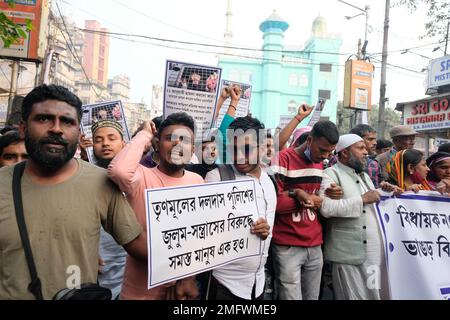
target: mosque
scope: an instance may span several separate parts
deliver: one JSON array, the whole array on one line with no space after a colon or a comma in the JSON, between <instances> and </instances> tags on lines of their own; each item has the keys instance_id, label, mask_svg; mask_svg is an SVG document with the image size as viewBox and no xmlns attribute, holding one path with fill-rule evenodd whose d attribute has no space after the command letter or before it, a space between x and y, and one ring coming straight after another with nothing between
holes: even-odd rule
<instances>
[{"instance_id":1,"label":"mosque","mask_svg":"<svg viewBox=\"0 0 450 320\"><path fill-rule=\"evenodd\" d=\"M285 21L274 11L269 17L260 24L259 28L263 35L262 53L258 52L259 55L239 54L233 49L226 49L223 55L219 57L219 65L222 69L222 79L252 84L251 104L250 108L252 115L265 123L267 128L276 128L280 123L280 116L296 114L299 104L303 102L310 104L315 104L319 97L326 100L325 108L321 116L322 119L327 119L336 122L338 95L338 76L339 52L343 41L340 36L328 32L325 18L319 15L312 24L311 35L302 48L298 45L288 46L283 43L284 35L290 25ZM228 0L225 39L226 46L232 46L233 31L231 27L232 21L231 0Z\"/></svg>"}]
</instances>

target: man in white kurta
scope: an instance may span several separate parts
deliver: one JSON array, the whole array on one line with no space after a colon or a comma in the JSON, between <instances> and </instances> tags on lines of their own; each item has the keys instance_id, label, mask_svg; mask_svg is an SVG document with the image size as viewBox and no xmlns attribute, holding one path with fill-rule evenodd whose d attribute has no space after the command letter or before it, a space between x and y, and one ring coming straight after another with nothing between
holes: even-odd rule
<instances>
[{"instance_id":1,"label":"man in white kurta","mask_svg":"<svg viewBox=\"0 0 450 320\"><path fill-rule=\"evenodd\" d=\"M364 142L359 136L351 134L341 136L336 148L339 161L333 166L325 170L321 188L321 195L324 199L320 212L326 219L325 226L324 255L326 260L332 263L332 279L335 298L339 300L379 300L385 294L380 294L380 289L385 285L385 267L381 232L377 221L375 208L373 204L381 199L370 178L364 171L367 152ZM332 184L337 184L343 189L344 195L341 200L333 200L325 196L324 191Z\"/></svg>"}]
</instances>

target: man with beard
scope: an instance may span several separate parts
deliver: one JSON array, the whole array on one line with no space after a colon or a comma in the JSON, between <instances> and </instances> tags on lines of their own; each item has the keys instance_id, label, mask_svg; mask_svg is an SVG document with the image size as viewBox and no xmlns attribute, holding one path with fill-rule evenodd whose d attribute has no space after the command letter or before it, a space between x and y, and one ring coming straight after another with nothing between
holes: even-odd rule
<instances>
[{"instance_id":1,"label":"man with beard","mask_svg":"<svg viewBox=\"0 0 450 320\"><path fill-rule=\"evenodd\" d=\"M52 85L43 85L34 89L25 97L22 107L22 120L20 130L24 137L29 160L13 167L0 168L0 257L0 299L34 299L33 294L28 290L30 276L16 219L11 185L14 168L24 168L21 186L24 214L38 276L42 284L41 290L44 299L51 299L58 291L67 287L75 279L74 286L88 282L97 282L99 234L101 224L130 254L145 261L147 257L146 243L140 226L128 203L113 183L109 181L104 170L73 158L79 141L82 110L80 99L64 87Z\"/></svg>"},{"instance_id":2,"label":"man with beard","mask_svg":"<svg viewBox=\"0 0 450 320\"><path fill-rule=\"evenodd\" d=\"M123 247L117 244L113 237L101 228L100 233L100 246L99 248L101 260L101 271L98 278L99 284L110 289L112 293L113 298L117 297L120 293L122 285L126 259L127 254ZM123 128L119 122L112 120L101 120L92 125L91 129L93 140L93 149L94 155L97 161L97 165L106 169L114 157L122 150L125 145L123 137Z\"/></svg>"},{"instance_id":3,"label":"man with beard","mask_svg":"<svg viewBox=\"0 0 450 320\"><path fill-rule=\"evenodd\" d=\"M98 166L106 169L114 157L122 150L125 145L125 142L123 138L123 129L120 123L116 121L112 120L101 120L92 125L91 129L92 133L93 141L93 149L95 157L96 157Z\"/></svg>"},{"instance_id":4,"label":"man with beard","mask_svg":"<svg viewBox=\"0 0 450 320\"><path fill-rule=\"evenodd\" d=\"M108 169L109 176L120 188L126 195L128 200L133 208L138 220L145 230L146 226L146 215L145 194L144 190L148 189L198 184L204 184L203 180L199 175L185 170L185 166L191 159L194 146L194 120L185 113L175 113L168 116L161 124L157 133L156 150L160 161L158 167L148 168L140 164L143 152L151 142L156 132L155 124L147 121L140 126L139 131L131 141L111 162ZM147 285L147 278L148 274L147 261L141 261L129 255L127 259L123 285L120 299L131 300L150 300L173 299L175 292L185 291L184 299L195 299L198 295L198 290L194 277L189 277L170 284L164 285L148 290Z\"/></svg>"},{"instance_id":5,"label":"man with beard","mask_svg":"<svg viewBox=\"0 0 450 320\"><path fill-rule=\"evenodd\" d=\"M196 173L204 179L208 173L217 167L216 160L217 162L218 153L216 140L216 136L215 132L208 132L204 138L202 139L201 143L197 144L195 149L195 153L200 163L196 164L189 164L186 166L186 170Z\"/></svg>"},{"instance_id":6,"label":"man with beard","mask_svg":"<svg viewBox=\"0 0 450 320\"><path fill-rule=\"evenodd\" d=\"M347 134L340 137L336 150L338 154L338 162L333 166L325 170L320 193L324 198L320 211L327 220L324 243L324 259L332 264L332 279L335 298L339 300L380 300L381 274L385 274L381 233L378 227L374 203L380 200L380 196L369 177L365 171L367 153L365 141L359 136L354 134ZM325 195L325 190L332 184L336 184L342 187L344 193L342 199L338 200L331 199Z\"/></svg>"}]
</instances>

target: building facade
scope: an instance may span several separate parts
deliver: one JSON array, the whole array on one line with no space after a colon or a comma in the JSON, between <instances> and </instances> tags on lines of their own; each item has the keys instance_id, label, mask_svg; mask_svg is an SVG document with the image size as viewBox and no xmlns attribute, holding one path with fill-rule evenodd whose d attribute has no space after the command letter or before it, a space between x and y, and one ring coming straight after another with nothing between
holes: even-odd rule
<instances>
[{"instance_id":1,"label":"building facade","mask_svg":"<svg viewBox=\"0 0 450 320\"><path fill-rule=\"evenodd\" d=\"M313 21L311 36L303 47L295 46L286 46L283 42L284 34L290 25L275 12L260 24L260 29L263 34L262 54L247 58L235 57L227 51L219 59L219 65L222 69L222 79L252 84L251 114L264 122L267 128L274 128L278 126L282 115L294 115L301 103L315 104L319 98L326 99L325 109L322 113L322 118L336 122L338 95L338 75L339 53L342 42L340 36L328 33L325 18L320 16ZM232 33L228 25L226 33L228 40ZM227 25L231 14L227 11ZM228 5L228 10L232 9Z\"/></svg>"}]
</instances>

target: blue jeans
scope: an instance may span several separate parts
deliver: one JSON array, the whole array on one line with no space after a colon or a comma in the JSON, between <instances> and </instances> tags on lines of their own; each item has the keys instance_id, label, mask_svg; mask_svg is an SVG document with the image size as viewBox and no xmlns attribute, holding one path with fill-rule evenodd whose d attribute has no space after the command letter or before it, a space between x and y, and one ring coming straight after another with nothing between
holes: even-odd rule
<instances>
[{"instance_id":1,"label":"blue jeans","mask_svg":"<svg viewBox=\"0 0 450 320\"><path fill-rule=\"evenodd\" d=\"M276 285L279 300L318 300L320 291L321 277L323 262L323 258L321 246L311 247L307 247L285 246L273 244L272 250L274 262L275 285Z\"/></svg>"}]
</instances>

